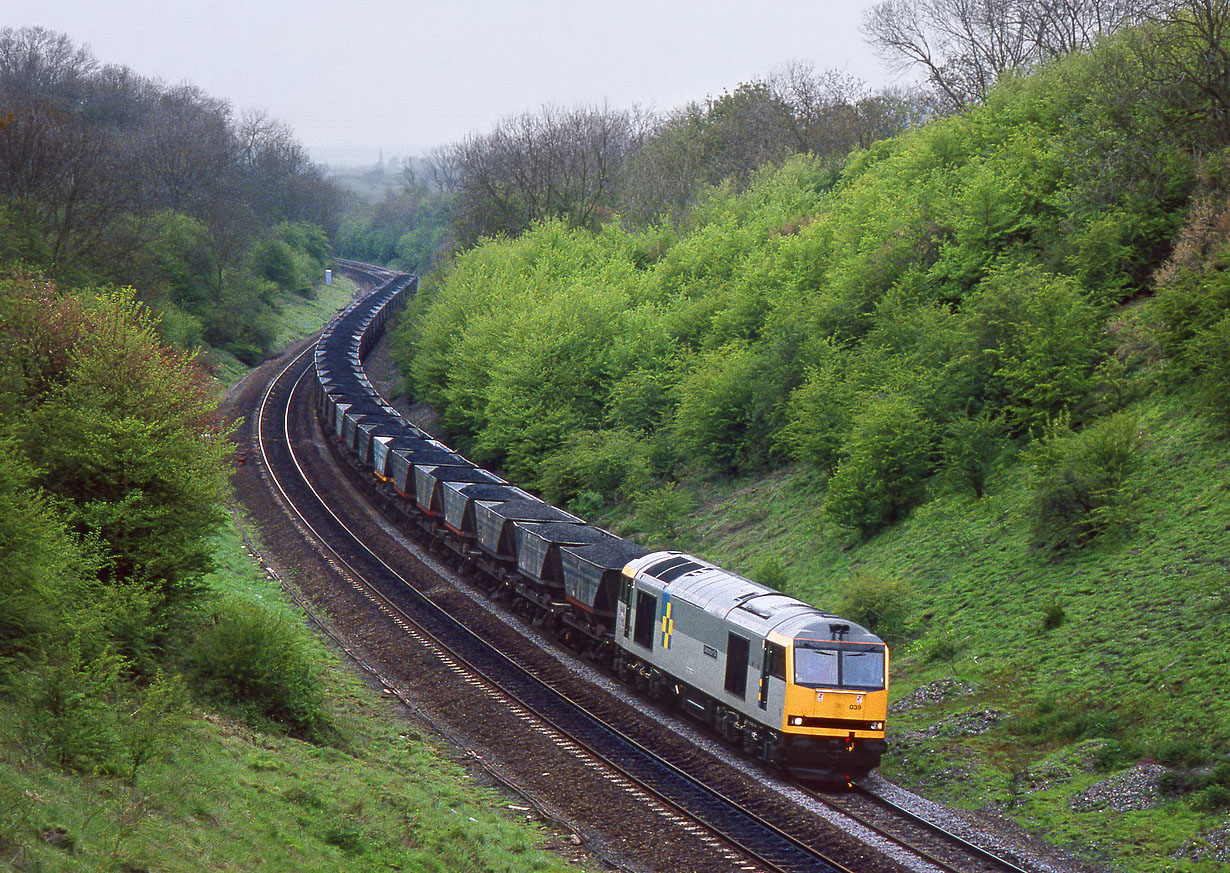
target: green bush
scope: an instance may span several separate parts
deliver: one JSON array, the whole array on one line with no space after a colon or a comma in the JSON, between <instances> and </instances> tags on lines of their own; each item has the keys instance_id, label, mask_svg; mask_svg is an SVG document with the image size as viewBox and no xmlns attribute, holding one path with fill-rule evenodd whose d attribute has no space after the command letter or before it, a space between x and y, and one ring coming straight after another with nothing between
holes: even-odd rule
<instances>
[{"instance_id":1,"label":"green bush","mask_svg":"<svg viewBox=\"0 0 1230 873\"><path fill-rule=\"evenodd\" d=\"M762 561L751 574L751 578L761 584L779 591L785 591L789 581L789 574L785 567L777 557L769 557Z\"/></svg>"},{"instance_id":2,"label":"green bush","mask_svg":"<svg viewBox=\"0 0 1230 873\"><path fill-rule=\"evenodd\" d=\"M850 438L844 448L845 455L830 482L824 510L837 522L857 529L865 537L900 519L903 513L921 500L925 492L924 478L930 471L932 462L933 427L910 399L899 397L876 398L855 418Z\"/></svg>"},{"instance_id":3,"label":"green bush","mask_svg":"<svg viewBox=\"0 0 1230 873\"><path fill-rule=\"evenodd\" d=\"M1198 347L1198 338L1225 318L1225 314L1230 307L1230 249L1221 238L1207 239L1203 235L1212 231L1189 227L1176 244L1176 254L1159 279L1157 293L1151 305L1158 342L1163 352L1179 365L1184 373L1199 369L1202 362ZM1206 216L1204 223L1221 228L1225 224L1226 215L1218 217ZM1200 215L1207 212L1207 204L1197 204L1191 221L1198 224ZM1214 250L1206 257L1201 252L1207 245Z\"/></svg>"},{"instance_id":4,"label":"green bush","mask_svg":"<svg viewBox=\"0 0 1230 873\"><path fill-rule=\"evenodd\" d=\"M1226 315L1196 335L1192 343L1189 358L1196 373L1196 392L1202 406L1225 423L1230 423L1230 315Z\"/></svg>"},{"instance_id":5,"label":"green bush","mask_svg":"<svg viewBox=\"0 0 1230 873\"><path fill-rule=\"evenodd\" d=\"M701 355L694 370L679 387L680 399L676 414L676 426L682 457L697 459L709 470L719 473L748 472L764 468L776 456L773 434L782 425L787 387L777 378L771 357L740 341Z\"/></svg>"},{"instance_id":6,"label":"green bush","mask_svg":"<svg viewBox=\"0 0 1230 873\"><path fill-rule=\"evenodd\" d=\"M1066 612L1061 603L1056 600L1052 600L1047 605L1044 611L1042 622L1042 627L1044 631L1052 630L1062 625L1066 617Z\"/></svg>"},{"instance_id":7,"label":"green bush","mask_svg":"<svg viewBox=\"0 0 1230 873\"><path fill-rule=\"evenodd\" d=\"M842 447L849 436L855 401L854 390L835 360L829 360L809 371L803 384L792 392L786 412L787 421L776 438L792 457L832 476L840 460Z\"/></svg>"},{"instance_id":8,"label":"green bush","mask_svg":"<svg viewBox=\"0 0 1230 873\"><path fill-rule=\"evenodd\" d=\"M200 347L204 339L204 324L200 318L189 313L174 304L167 303L161 311L158 326L159 337L164 344L172 348L193 351Z\"/></svg>"},{"instance_id":9,"label":"green bush","mask_svg":"<svg viewBox=\"0 0 1230 873\"><path fill-rule=\"evenodd\" d=\"M649 487L652 477L648 446L636 435L626 430L583 431L569 435L563 448L545 457L539 466L537 483L545 499L557 505L575 500L583 493L597 494L609 501L624 499Z\"/></svg>"},{"instance_id":10,"label":"green bush","mask_svg":"<svg viewBox=\"0 0 1230 873\"><path fill-rule=\"evenodd\" d=\"M944 467L953 478L971 489L976 498L982 498L991 467L1004 449L1002 422L984 413L978 416L958 418L948 424L941 446Z\"/></svg>"},{"instance_id":11,"label":"green bush","mask_svg":"<svg viewBox=\"0 0 1230 873\"><path fill-rule=\"evenodd\" d=\"M644 533L649 541L658 545L667 545L677 539L683 521L694 511L696 503L693 497L674 482L664 486L639 493L633 497L636 527Z\"/></svg>"},{"instance_id":12,"label":"green bush","mask_svg":"<svg viewBox=\"0 0 1230 873\"><path fill-rule=\"evenodd\" d=\"M1101 316L1085 298L1079 285L1070 278L1051 275L1035 266L1009 264L992 271L969 307L968 326L974 349L969 359L974 397L994 409L1002 410L1012 432L1026 433L1085 400L1093 392L1095 366L1104 353L1105 338Z\"/></svg>"},{"instance_id":13,"label":"green bush","mask_svg":"<svg viewBox=\"0 0 1230 873\"><path fill-rule=\"evenodd\" d=\"M863 625L882 637L901 636L908 626L906 621L913 595L912 587L902 580L863 572L856 572L844 587L837 611L843 617Z\"/></svg>"},{"instance_id":14,"label":"green bush","mask_svg":"<svg viewBox=\"0 0 1230 873\"><path fill-rule=\"evenodd\" d=\"M92 658L75 638L68 641L56 660L22 674L13 684L14 697L19 703L18 739L31 758L82 772L117 772L122 768L123 740L115 700L121 689L120 675L124 664L119 657L104 654Z\"/></svg>"},{"instance_id":15,"label":"green bush","mask_svg":"<svg viewBox=\"0 0 1230 873\"><path fill-rule=\"evenodd\" d=\"M1138 465L1141 446L1138 421L1129 414L1119 413L1078 432L1073 432L1065 421L1051 427L1045 437L1030 448L1031 480L1031 532L1035 545L1059 550L1080 547L1094 539L1128 527L1133 523L1136 493L1130 476Z\"/></svg>"},{"instance_id":16,"label":"green bush","mask_svg":"<svg viewBox=\"0 0 1230 873\"><path fill-rule=\"evenodd\" d=\"M188 668L198 678L205 693L233 709L257 727L279 725L293 735L312 740L325 739L328 728L321 682L317 674L315 644L309 633L289 615L258 603L229 599L217 604L208 622L187 653Z\"/></svg>"}]
</instances>

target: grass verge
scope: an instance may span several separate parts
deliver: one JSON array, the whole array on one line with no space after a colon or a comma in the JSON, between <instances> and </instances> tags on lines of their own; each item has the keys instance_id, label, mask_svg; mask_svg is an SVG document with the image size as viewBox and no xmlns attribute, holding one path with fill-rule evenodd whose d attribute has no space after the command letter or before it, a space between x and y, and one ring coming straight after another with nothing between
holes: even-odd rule
<instances>
[{"instance_id":1,"label":"grass verge","mask_svg":"<svg viewBox=\"0 0 1230 873\"><path fill-rule=\"evenodd\" d=\"M315 297L310 299L294 295L283 303L274 325L274 349L281 349L313 333L330 320L337 311L347 305L358 290L357 285L345 277L334 273L332 286L320 285L315 289ZM249 371L249 367L223 349L211 348L204 353L207 364L223 388L229 387L240 381Z\"/></svg>"},{"instance_id":2,"label":"grass verge","mask_svg":"<svg viewBox=\"0 0 1230 873\"><path fill-rule=\"evenodd\" d=\"M41 763L15 740L0 739L0 863L14 870L101 871L197 871L203 869L282 871L559 871L574 869L541 847L549 832L515 817L507 798L470 778L459 765L424 741L388 703L372 693L336 655L318 643L319 673L325 677L325 709L334 729L331 743L317 745L257 730L205 708L193 707L169 750L130 781L100 774L70 773ZM245 599L275 613L298 615L281 597L277 585L253 564L233 527L218 534L216 551L220 568L209 581L220 597ZM12 717L8 702L0 699L0 724Z\"/></svg>"},{"instance_id":3,"label":"grass verge","mask_svg":"<svg viewBox=\"0 0 1230 873\"><path fill-rule=\"evenodd\" d=\"M778 586L817 605L848 613L876 606L867 591L891 590L896 608L891 626L882 629L893 648L891 749L881 769L884 775L941 801L1003 813L1083 857L1129 872L1225 870L1230 842L1230 791L1219 774L1230 774L1230 698L1225 679L1230 672L1230 454L1223 432L1172 397L1138 404L1140 447L1131 524L1114 536L1064 554L1037 547L1032 538L1029 469L1020 455L1000 459L981 500L959 487L937 481L928 502L895 527L867 540L835 525L823 512L824 484L814 473L792 470L753 480L708 482L692 490L698 509L678 521L673 546L693 550L753 578L768 572ZM932 692L915 705L913 695L924 687Z\"/></svg>"}]
</instances>

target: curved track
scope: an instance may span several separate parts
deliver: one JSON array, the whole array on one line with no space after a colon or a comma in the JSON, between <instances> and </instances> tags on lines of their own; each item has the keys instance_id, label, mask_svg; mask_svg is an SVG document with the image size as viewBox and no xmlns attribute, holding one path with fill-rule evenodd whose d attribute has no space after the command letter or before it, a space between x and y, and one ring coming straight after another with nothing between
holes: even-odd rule
<instances>
[{"instance_id":1,"label":"curved track","mask_svg":"<svg viewBox=\"0 0 1230 873\"><path fill-rule=\"evenodd\" d=\"M556 741L607 770L687 832L713 832L756 866L736 864L743 869L784 870L849 870L810 847L806 837L793 836L750 810L717 796L714 789L612 727L567 696L480 639L421 593L388 562L363 542L363 536L329 507L337 483L312 482L321 475L302 459L305 444L320 440L292 422L294 416L316 422L301 379L310 359L306 350L275 378L261 401L256 430L262 459L286 507L292 507L302 534L331 551L331 561L348 582L395 620L415 644L431 649L451 680L477 686L500 708L517 712L519 718L537 720L541 731L555 734ZM888 820L865 809L887 802L858 794L839 798L812 796L908 851L913 869L1019 871L1016 867L975 847L954 848L960 840L919 819L906 828L901 822L909 813L894 813ZM390 271L362 272L376 285L393 278ZM362 265L338 264L347 272L359 272Z\"/></svg>"},{"instance_id":2,"label":"curved track","mask_svg":"<svg viewBox=\"0 0 1230 873\"><path fill-rule=\"evenodd\" d=\"M665 760L616 731L479 638L421 594L337 515L310 479L296 450L290 424L295 397L304 393L302 377L309 359L306 352L286 367L266 393L256 424L262 458L285 502L314 540L327 544L340 570L386 611L395 615L410 637L436 650L441 663L461 681L479 682L503 708L518 707L601 764L623 776L634 789L672 809L675 815L693 820L737 848L759 868L769 871L821 871L831 873L847 870L760 817L717 794Z\"/></svg>"}]
</instances>

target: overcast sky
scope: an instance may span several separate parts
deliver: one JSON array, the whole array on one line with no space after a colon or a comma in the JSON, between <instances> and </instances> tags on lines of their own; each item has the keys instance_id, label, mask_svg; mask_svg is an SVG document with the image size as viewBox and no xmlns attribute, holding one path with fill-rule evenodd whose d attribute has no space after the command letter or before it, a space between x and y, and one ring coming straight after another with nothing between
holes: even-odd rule
<instances>
[{"instance_id":1,"label":"overcast sky","mask_svg":"<svg viewBox=\"0 0 1230 873\"><path fill-rule=\"evenodd\" d=\"M875 0L607 0L503 0L14 0L0 2L0 26L43 25L89 47L101 62L127 65L140 74L175 84L188 81L241 110L258 109L289 124L316 160L335 163L372 163L382 150L385 157L416 155L474 132L489 130L501 117L553 104L665 110L724 91L798 61L846 71L877 87L898 82L858 32L862 14Z\"/></svg>"}]
</instances>

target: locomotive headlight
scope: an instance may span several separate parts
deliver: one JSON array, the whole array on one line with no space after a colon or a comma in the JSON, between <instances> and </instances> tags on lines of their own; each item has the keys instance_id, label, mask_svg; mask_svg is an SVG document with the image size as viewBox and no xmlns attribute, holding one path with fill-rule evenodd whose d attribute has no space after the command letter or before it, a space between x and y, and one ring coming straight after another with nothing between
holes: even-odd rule
<instances>
[{"instance_id":1,"label":"locomotive headlight","mask_svg":"<svg viewBox=\"0 0 1230 873\"><path fill-rule=\"evenodd\" d=\"M797 726L801 726L803 723L803 717L799 716L792 716L790 719L790 724Z\"/></svg>"},{"instance_id":2,"label":"locomotive headlight","mask_svg":"<svg viewBox=\"0 0 1230 873\"><path fill-rule=\"evenodd\" d=\"M884 730L884 722L876 722L872 724L872 729L877 731Z\"/></svg>"}]
</instances>

